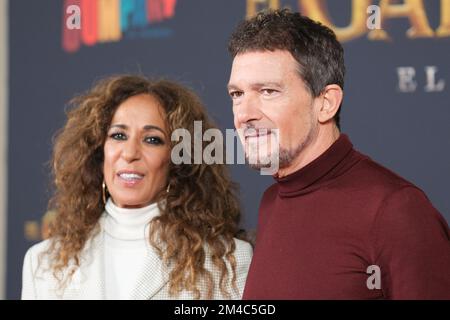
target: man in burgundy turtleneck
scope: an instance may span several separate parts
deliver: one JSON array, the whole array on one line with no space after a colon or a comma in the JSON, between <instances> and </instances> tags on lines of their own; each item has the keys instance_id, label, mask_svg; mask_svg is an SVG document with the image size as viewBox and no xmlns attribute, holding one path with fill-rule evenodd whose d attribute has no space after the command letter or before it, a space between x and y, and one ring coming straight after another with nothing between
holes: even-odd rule
<instances>
[{"instance_id":1,"label":"man in burgundy turtleneck","mask_svg":"<svg viewBox=\"0 0 450 320\"><path fill-rule=\"evenodd\" d=\"M340 133L339 112L343 96L344 75L345 71L342 47L331 30L297 13L283 10L262 13L240 24L230 39L229 50L234 59L228 89L233 102L234 120L249 159L260 159L250 163L254 168L261 169L276 156L279 160L279 168L275 175L276 183L265 192L261 201L255 250L244 293L244 299L450 299L450 231L446 222L420 189L354 149L348 137Z\"/></svg>"}]
</instances>

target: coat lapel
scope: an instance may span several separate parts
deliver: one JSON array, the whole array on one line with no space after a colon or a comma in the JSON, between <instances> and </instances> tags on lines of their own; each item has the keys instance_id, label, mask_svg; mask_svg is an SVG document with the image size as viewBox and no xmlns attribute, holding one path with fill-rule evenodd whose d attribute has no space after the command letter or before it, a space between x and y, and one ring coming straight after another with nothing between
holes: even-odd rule
<instances>
[{"instance_id":1,"label":"coat lapel","mask_svg":"<svg viewBox=\"0 0 450 320\"><path fill-rule=\"evenodd\" d=\"M104 231L101 227L101 231L95 236L91 240L83 251L80 263L80 267L74 274L71 282L64 292L64 299L74 299L101 300L106 299L106 291L105 266ZM164 287L169 282L169 268L164 264L154 248L149 245L141 273L129 299L142 300L153 299Z\"/></svg>"},{"instance_id":2,"label":"coat lapel","mask_svg":"<svg viewBox=\"0 0 450 320\"><path fill-rule=\"evenodd\" d=\"M142 272L138 279L136 286L132 293L131 299L140 300L146 300L151 299L160 292L169 280L169 276L168 269L164 264L161 259L153 248L149 247L144 263Z\"/></svg>"},{"instance_id":3,"label":"coat lapel","mask_svg":"<svg viewBox=\"0 0 450 320\"><path fill-rule=\"evenodd\" d=\"M83 251L83 253L80 258L80 266L73 276L73 280L65 291L64 295L64 299L102 300L106 298L105 291L104 242L103 229L97 235L92 238Z\"/></svg>"}]
</instances>

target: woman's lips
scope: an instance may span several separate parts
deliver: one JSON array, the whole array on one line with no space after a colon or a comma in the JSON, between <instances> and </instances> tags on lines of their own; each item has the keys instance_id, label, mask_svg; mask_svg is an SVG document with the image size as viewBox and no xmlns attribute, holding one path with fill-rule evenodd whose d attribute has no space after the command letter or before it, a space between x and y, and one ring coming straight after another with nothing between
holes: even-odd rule
<instances>
[{"instance_id":1,"label":"woman's lips","mask_svg":"<svg viewBox=\"0 0 450 320\"><path fill-rule=\"evenodd\" d=\"M138 184L143 180L144 176L145 175L135 172L119 172L117 175L119 179L122 184L128 187L132 187Z\"/></svg>"}]
</instances>

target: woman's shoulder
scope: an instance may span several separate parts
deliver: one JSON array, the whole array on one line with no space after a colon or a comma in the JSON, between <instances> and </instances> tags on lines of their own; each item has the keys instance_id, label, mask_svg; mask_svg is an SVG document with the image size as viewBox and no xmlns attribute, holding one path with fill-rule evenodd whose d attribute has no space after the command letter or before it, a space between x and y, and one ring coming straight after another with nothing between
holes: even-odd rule
<instances>
[{"instance_id":1,"label":"woman's shoulder","mask_svg":"<svg viewBox=\"0 0 450 320\"><path fill-rule=\"evenodd\" d=\"M253 254L253 250L252 245L248 242L240 239L234 238L234 241L236 246L235 251L235 255L237 259L242 259L246 260L247 259L251 259L251 258Z\"/></svg>"},{"instance_id":2,"label":"woman's shoulder","mask_svg":"<svg viewBox=\"0 0 450 320\"><path fill-rule=\"evenodd\" d=\"M33 258L45 252L50 248L52 240L51 239L47 239L45 240L44 240L35 244L28 249L25 255L25 257Z\"/></svg>"},{"instance_id":3,"label":"woman's shoulder","mask_svg":"<svg viewBox=\"0 0 450 320\"><path fill-rule=\"evenodd\" d=\"M47 239L35 244L29 248L26 252L24 259L23 265L23 269L34 274L40 267L48 267L49 261L45 254L51 246L51 240Z\"/></svg>"}]
</instances>

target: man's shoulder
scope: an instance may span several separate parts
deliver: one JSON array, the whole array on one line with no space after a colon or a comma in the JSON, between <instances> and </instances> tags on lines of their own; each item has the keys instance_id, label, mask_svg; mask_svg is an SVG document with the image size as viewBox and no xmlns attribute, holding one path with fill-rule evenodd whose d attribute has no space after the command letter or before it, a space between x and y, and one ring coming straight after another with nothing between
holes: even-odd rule
<instances>
[{"instance_id":1,"label":"man's shoulder","mask_svg":"<svg viewBox=\"0 0 450 320\"><path fill-rule=\"evenodd\" d=\"M363 154L358 151L354 150L353 155L355 161L352 161L352 165L344 171L342 171L328 182L322 185L318 190L327 190L334 193L359 194L370 194L373 200L379 199L380 200L391 194L401 190L406 191L410 189L414 189L420 193L424 193L421 189L405 178L372 159L368 156ZM277 197L279 192L279 186L276 181L266 189L261 200L261 205L273 203Z\"/></svg>"},{"instance_id":2,"label":"man's shoulder","mask_svg":"<svg viewBox=\"0 0 450 320\"><path fill-rule=\"evenodd\" d=\"M420 190L417 186L403 177L367 156L356 151L360 156L361 160L353 167L349 170L348 175L344 175L342 180L337 179L338 186L341 181L343 185L349 184L353 187L357 186L359 190L369 190L373 191L378 190L388 192L388 193L397 191L406 187L412 187Z\"/></svg>"},{"instance_id":3,"label":"man's shoulder","mask_svg":"<svg viewBox=\"0 0 450 320\"><path fill-rule=\"evenodd\" d=\"M275 182L266 189L263 194L261 202L267 201L271 201L272 200L277 196L278 192L278 183Z\"/></svg>"}]
</instances>

